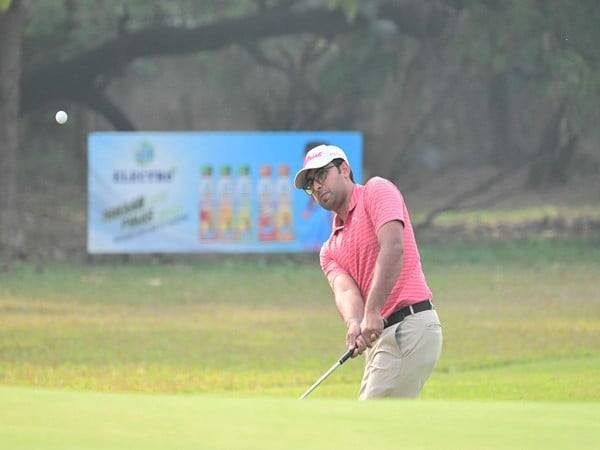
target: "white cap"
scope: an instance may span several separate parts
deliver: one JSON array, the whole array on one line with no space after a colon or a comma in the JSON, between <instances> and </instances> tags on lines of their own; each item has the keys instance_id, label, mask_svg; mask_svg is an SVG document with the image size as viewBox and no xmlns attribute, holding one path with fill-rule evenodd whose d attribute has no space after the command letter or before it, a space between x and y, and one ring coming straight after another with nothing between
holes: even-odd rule
<instances>
[{"instance_id":1,"label":"white cap","mask_svg":"<svg viewBox=\"0 0 600 450\"><path fill-rule=\"evenodd\" d=\"M349 164L347 157L342 149L333 145L319 145L308 152L305 157L302 169L296 174L294 182L296 188L302 189L305 184L305 176L307 171L313 169L317 169L325 166L335 159L342 159Z\"/></svg>"}]
</instances>

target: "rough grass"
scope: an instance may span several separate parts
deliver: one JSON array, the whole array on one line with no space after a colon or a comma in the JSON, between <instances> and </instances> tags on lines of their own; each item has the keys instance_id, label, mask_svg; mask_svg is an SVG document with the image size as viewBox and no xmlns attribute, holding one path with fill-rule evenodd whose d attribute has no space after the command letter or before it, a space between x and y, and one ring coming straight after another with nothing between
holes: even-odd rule
<instances>
[{"instance_id":1,"label":"rough grass","mask_svg":"<svg viewBox=\"0 0 600 450\"><path fill-rule=\"evenodd\" d=\"M212 261L165 265L146 264L85 266L55 265L40 273L26 265L0 277L0 385L58 387L90 390L177 393L201 392L296 397L343 353L343 327L337 317L327 285L314 262L299 263L281 258L227 258ZM570 400L600 401L600 247L595 240L545 240L511 243L438 245L423 248L423 260L444 327L444 353L434 374L423 393L423 398L438 399ZM354 398L362 370L362 360L348 362L317 392L316 396Z\"/></svg>"},{"instance_id":2,"label":"rough grass","mask_svg":"<svg viewBox=\"0 0 600 450\"><path fill-rule=\"evenodd\" d=\"M440 214L436 220L436 224L443 226L462 225L466 226L483 225L496 226L502 224L508 224L517 225L530 222L549 221L561 221L567 223L583 219L592 220L600 220L600 207L593 203L574 206L546 204L519 208L491 208L473 209L466 211L450 211ZM415 222L424 219L425 213L416 213Z\"/></svg>"}]
</instances>

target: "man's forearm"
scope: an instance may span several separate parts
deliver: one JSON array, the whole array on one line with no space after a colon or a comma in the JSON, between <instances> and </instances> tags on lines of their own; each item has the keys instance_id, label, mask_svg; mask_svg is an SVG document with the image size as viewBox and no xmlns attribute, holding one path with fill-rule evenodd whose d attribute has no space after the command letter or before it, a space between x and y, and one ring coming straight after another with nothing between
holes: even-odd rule
<instances>
[{"instance_id":1,"label":"man's forearm","mask_svg":"<svg viewBox=\"0 0 600 450\"><path fill-rule=\"evenodd\" d=\"M347 327L350 321L356 320L360 323L364 314L364 302L361 296L357 292L347 291L336 295L335 300L336 306Z\"/></svg>"},{"instance_id":2,"label":"man's forearm","mask_svg":"<svg viewBox=\"0 0 600 450\"><path fill-rule=\"evenodd\" d=\"M401 246L392 246L386 247L382 247L378 255L376 262L373 280L367 299L365 306L365 311L370 312L380 313L388 297L396 283L401 271L403 263L402 259L403 255L403 250Z\"/></svg>"}]
</instances>

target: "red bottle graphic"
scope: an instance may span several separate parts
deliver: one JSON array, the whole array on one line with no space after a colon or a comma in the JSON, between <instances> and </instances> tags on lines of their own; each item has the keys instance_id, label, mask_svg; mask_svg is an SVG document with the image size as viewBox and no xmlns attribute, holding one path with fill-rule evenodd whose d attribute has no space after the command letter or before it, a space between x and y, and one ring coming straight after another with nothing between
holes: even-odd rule
<instances>
[{"instance_id":1,"label":"red bottle graphic","mask_svg":"<svg viewBox=\"0 0 600 450\"><path fill-rule=\"evenodd\" d=\"M201 176L199 186L199 226L198 235L200 240L213 240L216 236L214 222L214 200L212 168L211 166L203 166L201 170Z\"/></svg>"},{"instance_id":2,"label":"red bottle graphic","mask_svg":"<svg viewBox=\"0 0 600 450\"><path fill-rule=\"evenodd\" d=\"M260 171L260 176L257 188L259 205L258 216L259 228L258 233L260 241L274 241L276 237L276 231L274 219L274 190L271 168L269 165L262 165Z\"/></svg>"}]
</instances>

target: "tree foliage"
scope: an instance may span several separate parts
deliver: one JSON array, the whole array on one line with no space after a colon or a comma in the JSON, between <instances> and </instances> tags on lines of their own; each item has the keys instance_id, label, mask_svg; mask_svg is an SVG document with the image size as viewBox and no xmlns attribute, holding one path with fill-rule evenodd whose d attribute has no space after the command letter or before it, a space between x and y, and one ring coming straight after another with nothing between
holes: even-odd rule
<instances>
[{"instance_id":1,"label":"tree foliage","mask_svg":"<svg viewBox=\"0 0 600 450\"><path fill-rule=\"evenodd\" d=\"M207 16L215 15L212 20L200 20L197 13L183 21L187 8L161 8L162 3L154 3L152 20L148 17L149 7L137 9L135 1L117 14L114 1L100 2L100 18L107 15L115 20L119 17L116 31L100 27L105 30L104 39L97 38L95 26L88 27L69 17L77 17L77 7L67 8L55 20L64 25L57 27L63 36L73 34L73 43L53 48L51 42L52 34L40 33L37 39L50 43L46 53L32 52L23 82L23 110L27 111L47 101L61 97L84 103L106 115L118 129L129 129L133 126L103 92L103 87L136 59L164 55L187 54L202 51L215 51L235 44L246 45L270 38L307 34L326 37L365 30L379 20L401 23L407 33L422 34L430 21L425 17L438 12L427 9L414 11L410 8L405 11L391 2L373 2L375 9L369 14L356 15L351 21L340 9L318 2L281 2L269 7L266 2L259 2L259 9L249 7L249 2L235 2L222 4L218 15L209 10ZM406 21L406 14L412 14L418 20ZM243 5L245 13L234 14ZM77 34L78 29L83 30L81 35ZM180 4L189 6L188 1Z\"/></svg>"},{"instance_id":2,"label":"tree foliage","mask_svg":"<svg viewBox=\"0 0 600 450\"><path fill-rule=\"evenodd\" d=\"M0 13L2 13L6 11L11 5L11 1L13 0L0 0Z\"/></svg>"}]
</instances>

